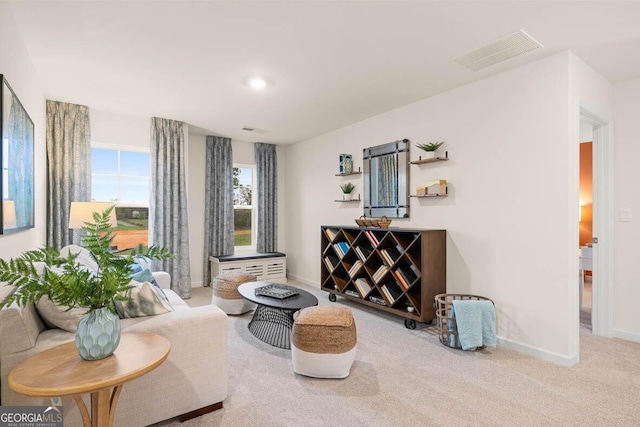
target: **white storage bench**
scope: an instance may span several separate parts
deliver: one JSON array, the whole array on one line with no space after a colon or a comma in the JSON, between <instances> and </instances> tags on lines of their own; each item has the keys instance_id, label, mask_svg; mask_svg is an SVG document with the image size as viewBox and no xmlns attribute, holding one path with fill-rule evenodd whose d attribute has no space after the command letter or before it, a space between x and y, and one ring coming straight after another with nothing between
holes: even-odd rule
<instances>
[{"instance_id":1,"label":"white storage bench","mask_svg":"<svg viewBox=\"0 0 640 427\"><path fill-rule=\"evenodd\" d=\"M271 252L267 253L254 253L230 255L226 256L210 257L210 261L211 281L220 274L225 272L240 271L256 276L258 281L271 281L281 283L286 283L286 254L278 252Z\"/></svg>"}]
</instances>

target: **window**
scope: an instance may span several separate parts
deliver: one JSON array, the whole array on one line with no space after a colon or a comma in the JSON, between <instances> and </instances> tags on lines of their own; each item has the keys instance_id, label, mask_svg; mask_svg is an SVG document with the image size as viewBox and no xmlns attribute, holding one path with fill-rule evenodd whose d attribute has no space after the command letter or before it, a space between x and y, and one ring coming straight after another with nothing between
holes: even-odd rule
<instances>
[{"instance_id":1,"label":"window","mask_svg":"<svg viewBox=\"0 0 640 427\"><path fill-rule=\"evenodd\" d=\"M254 231L255 217L253 190L255 187L255 167L252 165L246 165L234 164L233 173L234 213L234 239L236 251L248 251L255 250L255 246L256 236Z\"/></svg>"},{"instance_id":2,"label":"window","mask_svg":"<svg viewBox=\"0 0 640 427\"><path fill-rule=\"evenodd\" d=\"M148 150L141 150L136 147L129 147L111 146L94 143L91 150L92 184L92 200L117 202L116 208L117 226L114 230L115 237L113 243L114 249L121 250L131 249L139 244L148 245L148 223L150 168L150 156Z\"/></svg>"}]
</instances>

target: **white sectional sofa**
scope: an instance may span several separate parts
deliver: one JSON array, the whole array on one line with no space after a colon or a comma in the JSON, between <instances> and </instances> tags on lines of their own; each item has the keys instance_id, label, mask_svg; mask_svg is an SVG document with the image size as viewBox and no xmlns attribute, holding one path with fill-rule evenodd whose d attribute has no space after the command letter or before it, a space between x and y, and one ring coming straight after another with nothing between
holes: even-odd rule
<instances>
[{"instance_id":1,"label":"white sectional sofa","mask_svg":"<svg viewBox=\"0 0 640 427\"><path fill-rule=\"evenodd\" d=\"M191 417L220 408L228 393L227 316L221 309L213 305L191 308L175 293L169 289L170 276L163 272L157 272L153 275L174 308L173 312L155 316L121 319L122 333L133 332L147 332L162 335L171 342L171 351L166 361L153 371L124 385L116 408L115 426L136 427L145 426L178 416ZM32 303L23 309L15 304L0 310L0 405L50 405L49 399L35 399L17 394L10 389L6 378L13 367L30 356L51 347L74 339L74 333L58 329L47 329ZM82 426L79 410L72 398L63 398L65 427ZM0 285L0 300L14 288ZM88 396L83 396L88 409L90 404Z\"/></svg>"}]
</instances>

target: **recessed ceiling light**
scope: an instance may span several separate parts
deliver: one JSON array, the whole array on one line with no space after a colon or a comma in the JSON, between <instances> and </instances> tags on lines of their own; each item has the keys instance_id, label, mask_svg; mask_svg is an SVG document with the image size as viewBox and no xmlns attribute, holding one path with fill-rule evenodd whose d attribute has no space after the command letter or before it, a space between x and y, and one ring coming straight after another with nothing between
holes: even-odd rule
<instances>
[{"instance_id":1,"label":"recessed ceiling light","mask_svg":"<svg viewBox=\"0 0 640 427\"><path fill-rule=\"evenodd\" d=\"M246 85L252 88L257 90L261 90L273 84L271 80L265 77L261 76L250 76L244 79Z\"/></svg>"}]
</instances>

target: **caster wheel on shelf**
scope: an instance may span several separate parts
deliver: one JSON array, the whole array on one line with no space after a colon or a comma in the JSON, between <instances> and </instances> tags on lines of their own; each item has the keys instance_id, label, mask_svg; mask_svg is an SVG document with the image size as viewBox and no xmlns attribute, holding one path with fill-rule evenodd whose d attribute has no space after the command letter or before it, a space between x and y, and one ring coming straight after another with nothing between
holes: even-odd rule
<instances>
[{"instance_id":1,"label":"caster wheel on shelf","mask_svg":"<svg viewBox=\"0 0 640 427\"><path fill-rule=\"evenodd\" d=\"M416 324L415 320L411 319L405 319L404 322L405 327L408 329L414 329L416 328Z\"/></svg>"},{"instance_id":2,"label":"caster wheel on shelf","mask_svg":"<svg viewBox=\"0 0 640 427\"><path fill-rule=\"evenodd\" d=\"M330 302L335 302L336 300L337 299L335 294L330 293L328 297Z\"/></svg>"}]
</instances>

